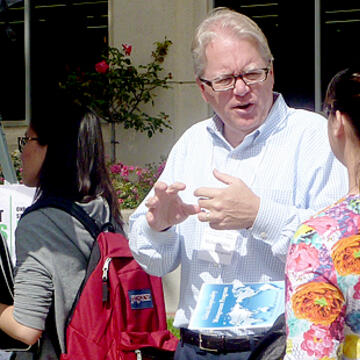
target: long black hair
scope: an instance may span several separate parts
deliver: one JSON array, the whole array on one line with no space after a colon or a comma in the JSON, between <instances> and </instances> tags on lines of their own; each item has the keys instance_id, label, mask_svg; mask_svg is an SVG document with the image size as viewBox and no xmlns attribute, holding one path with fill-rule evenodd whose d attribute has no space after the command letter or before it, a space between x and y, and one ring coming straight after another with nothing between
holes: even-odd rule
<instances>
[{"instance_id":1,"label":"long black hair","mask_svg":"<svg viewBox=\"0 0 360 360\"><path fill-rule=\"evenodd\" d=\"M36 196L57 196L80 202L87 202L98 196L104 197L110 206L112 215L117 222L121 223L121 217L117 199L106 168L104 145L100 120L91 110L76 103L65 94L59 91L50 98L35 98L32 102L32 112L30 126L36 133L40 145L47 145L47 153L39 175L39 183Z\"/></svg>"}]
</instances>

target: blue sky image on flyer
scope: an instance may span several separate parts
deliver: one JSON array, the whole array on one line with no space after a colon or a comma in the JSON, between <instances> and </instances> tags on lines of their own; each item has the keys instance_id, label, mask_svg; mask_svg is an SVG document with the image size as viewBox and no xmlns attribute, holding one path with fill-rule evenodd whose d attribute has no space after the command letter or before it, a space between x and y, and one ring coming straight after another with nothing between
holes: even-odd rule
<instances>
[{"instance_id":1,"label":"blue sky image on flyer","mask_svg":"<svg viewBox=\"0 0 360 360\"><path fill-rule=\"evenodd\" d=\"M242 283L238 280L231 284L212 284L204 283L200 291L198 302L190 321L189 328L196 330L203 330L230 329L236 327L266 330L271 327L274 322L279 315L284 312L284 301L285 297L284 288L284 281L278 281L263 283Z\"/></svg>"}]
</instances>

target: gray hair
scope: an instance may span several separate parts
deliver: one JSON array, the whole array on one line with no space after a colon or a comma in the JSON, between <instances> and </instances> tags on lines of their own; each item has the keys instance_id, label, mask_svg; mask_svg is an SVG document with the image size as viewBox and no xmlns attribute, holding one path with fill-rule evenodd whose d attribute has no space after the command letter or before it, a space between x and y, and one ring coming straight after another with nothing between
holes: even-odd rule
<instances>
[{"instance_id":1,"label":"gray hair","mask_svg":"<svg viewBox=\"0 0 360 360\"><path fill-rule=\"evenodd\" d=\"M195 33L191 48L195 75L199 77L203 74L206 64L206 58L205 51L208 44L221 34L228 34L235 37L242 38L246 38L254 40L262 57L267 63L273 62L273 57L269 47L268 42L264 34L257 24L248 17L242 14L224 7L220 7L212 10L199 26Z\"/></svg>"}]
</instances>

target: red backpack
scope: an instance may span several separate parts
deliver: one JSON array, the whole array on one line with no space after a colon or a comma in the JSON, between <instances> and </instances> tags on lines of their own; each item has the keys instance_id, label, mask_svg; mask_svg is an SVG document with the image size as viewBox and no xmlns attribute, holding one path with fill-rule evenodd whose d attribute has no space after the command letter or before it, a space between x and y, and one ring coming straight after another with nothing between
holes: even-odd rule
<instances>
[{"instance_id":1,"label":"red backpack","mask_svg":"<svg viewBox=\"0 0 360 360\"><path fill-rule=\"evenodd\" d=\"M128 245L128 241L123 234L104 230L113 226L108 223L100 230L93 219L79 206L72 202L56 198L46 198L40 200L25 210L24 215L33 210L45 207L55 207L67 212L79 220L95 239L93 248L88 263L86 275L67 321L66 332L66 352L60 355L60 360L82 360L86 359L107 360L172 359L179 340L167 329L166 315L162 282L161 278L147 274L134 259Z\"/></svg>"}]
</instances>

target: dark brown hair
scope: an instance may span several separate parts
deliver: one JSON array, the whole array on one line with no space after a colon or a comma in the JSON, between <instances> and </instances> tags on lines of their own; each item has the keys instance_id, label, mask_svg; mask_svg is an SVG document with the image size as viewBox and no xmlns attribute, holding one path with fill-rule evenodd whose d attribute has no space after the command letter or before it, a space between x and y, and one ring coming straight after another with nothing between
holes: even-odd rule
<instances>
[{"instance_id":1,"label":"dark brown hair","mask_svg":"<svg viewBox=\"0 0 360 360\"><path fill-rule=\"evenodd\" d=\"M352 123L357 135L360 140L360 67L354 66L337 73L331 80L328 86L324 103L324 107L329 113L333 113L337 110L348 115Z\"/></svg>"},{"instance_id":2,"label":"dark brown hair","mask_svg":"<svg viewBox=\"0 0 360 360\"><path fill-rule=\"evenodd\" d=\"M77 104L64 94L59 92L51 98L37 98L32 101L32 114L30 125L37 135L40 145L47 145L47 153L40 172L39 186L37 190L37 196L57 196L80 202L87 202L98 196L103 196L107 201L111 209L112 217L121 224L121 217L116 196L109 177L105 162L104 145L100 121L96 115L88 109Z\"/></svg>"}]
</instances>

